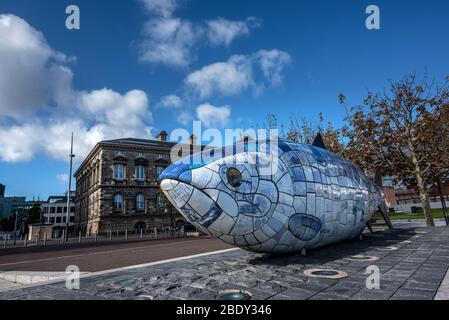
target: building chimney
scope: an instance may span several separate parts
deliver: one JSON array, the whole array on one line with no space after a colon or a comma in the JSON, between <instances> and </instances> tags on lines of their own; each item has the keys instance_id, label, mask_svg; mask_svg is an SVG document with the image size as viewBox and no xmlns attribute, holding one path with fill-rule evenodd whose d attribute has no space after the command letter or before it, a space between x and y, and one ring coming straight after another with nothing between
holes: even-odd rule
<instances>
[{"instance_id":1,"label":"building chimney","mask_svg":"<svg viewBox=\"0 0 449 320\"><path fill-rule=\"evenodd\" d=\"M163 142L167 141L167 133L166 131L162 131L157 135L156 139L160 141L165 141Z\"/></svg>"},{"instance_id":2,"label":"building chimney","mask_svg":"<svg viewBox=\"0 0 449 320\"><path fill-rule=\"evenodd\" d=\"M190 135L189 139L189 143L192 145L196 145L197 141L197 137L193 134L191 135Z\"/></svg>"}]
</instances>

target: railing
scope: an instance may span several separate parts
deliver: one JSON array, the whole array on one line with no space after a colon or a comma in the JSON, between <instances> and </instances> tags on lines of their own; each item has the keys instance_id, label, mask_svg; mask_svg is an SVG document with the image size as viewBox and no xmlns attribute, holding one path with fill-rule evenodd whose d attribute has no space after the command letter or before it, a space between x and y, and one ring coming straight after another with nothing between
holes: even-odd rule
<instances>
[{"instance_id":1,"label":"railing","mask_svg":"<svg viewBox=\"0 0 449 320\"><path fill-rule=\"evenodd\" d=\"M168 239L172 239L185 237L188 235L182 230L177 230L173 228L164 228L160 229L154 228L153 229L127 230L115 231L111 229L102 233L83 234L80 232L76 235L71 234L66 242L64 233L59 238L50 238L46 232L42 238L36 236L30 241L28 236L23 237L23 236L13 239L6 237L2 240L1 248L5 249L7 248L30 247L53 245L57 245L89 243L103 242L103 243L115 241L117 242L124 241L128 241Z\"/></svg>"}]
</instances>

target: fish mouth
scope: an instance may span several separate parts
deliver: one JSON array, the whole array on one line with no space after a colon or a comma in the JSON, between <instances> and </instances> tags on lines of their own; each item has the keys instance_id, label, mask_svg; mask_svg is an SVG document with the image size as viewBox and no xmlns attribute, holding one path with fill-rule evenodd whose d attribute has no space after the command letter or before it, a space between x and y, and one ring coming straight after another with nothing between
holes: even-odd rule
<instances>
[{"instance_id":1,"label":"fish mouth","mask_svg":"<svg viewBox=\"0 0 449 320\"><path fill-rule=\"evenodd\" d=\"M219 218L223 211L213 198L201 190L183 181L172 179L163 179L160 185L161 189L167 198L171 203L188 221L201 230L209 234L208 228Z\"/></svg>"}]
</instances>

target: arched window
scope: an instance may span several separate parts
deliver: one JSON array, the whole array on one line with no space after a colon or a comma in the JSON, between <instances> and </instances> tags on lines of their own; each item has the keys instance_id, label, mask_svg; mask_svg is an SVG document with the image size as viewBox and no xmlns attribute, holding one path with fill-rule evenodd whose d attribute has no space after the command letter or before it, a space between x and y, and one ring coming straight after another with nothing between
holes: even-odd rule
<instances>
[{"instance_id":1,"label":"arched window","mask_svg":"<svg viewBox=\"0 0 449 320\"><path fill-rule=\"evenodd\" d=\"M114 209L119 210L121 210L123 205L123 196L120 194L115 194L114 199Z\"/></svg>"},{"instance_id":2,"label":"arched window","mask_svg":"<svg viewBox=\"0 0 449 320\"><path fill-rule=\"evenodd\" d=\"M144 201L145 203L144 195L142 194L137 194L136 199L136 206L137 210L143 210L145 206L145 205Z\"/></svg>"}]
</instances>

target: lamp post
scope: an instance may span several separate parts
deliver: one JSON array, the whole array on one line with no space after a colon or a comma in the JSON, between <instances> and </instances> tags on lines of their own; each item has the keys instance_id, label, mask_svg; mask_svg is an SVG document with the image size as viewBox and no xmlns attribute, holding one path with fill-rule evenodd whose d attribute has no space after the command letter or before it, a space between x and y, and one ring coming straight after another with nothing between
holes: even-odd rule
<instances>
[{"instance_id":1,"label":"lamp post","mask_svg":"<svg viewBox=\"0 0 449 320\"><path fill-rule=\"evenodd\" d=\"M439 191L440 198L442 205L443 212L445 220L447 226L449 226L449 219L447 206L446 206L444 194L441 182L439 179L437 182L438 191Z\"/></svg>"},{"instance_id":2,"label":"lamp post","mask_svg":"<svg viewBox=\"0 0 449 320\"><path fill-rule=\"evenodd\" d=\"M67 203L66 222L66 228L65 237L66 243L68 240L68 233L70 217L70 200L71 188L72 168L73 159L75 156L73 153L73 133L72 131L71 138L71 149L69 157L70 159L70 164L68 180L68 184Z\"/></svg>"}]
</instances>

